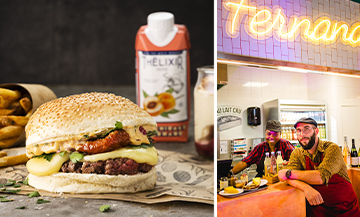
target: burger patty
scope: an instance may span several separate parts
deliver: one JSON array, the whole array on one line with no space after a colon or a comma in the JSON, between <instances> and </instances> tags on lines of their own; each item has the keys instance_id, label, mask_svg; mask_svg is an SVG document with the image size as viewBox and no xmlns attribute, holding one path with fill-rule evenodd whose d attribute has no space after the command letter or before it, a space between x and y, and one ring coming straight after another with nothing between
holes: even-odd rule
<instances>
[{"instance_id":1,"label":"burger patty","mask_svg":"<svg viewBox=\"0 0 360 217\"><path fill-rule=\"evenodd\" d=\"M134 175L140 172L146 173L151 170L154 166L144 163L138 163L132 159L126 158L117 158L113 159L109 159L105 161L90 162L90 161L81 162L73 163L72 161L68 161L63 164L60 171L66 173L94 173L98 174L117 175Z\"/></svg>"},{"instance_id":2,"label":"burger patty","mask_svg":"<svg viewBox=\"0 0 360 217\"><path fill-rule=\"evenodd\" d=\"M102 153L114 150L125 146L129 144L130 144L130 138L128 134L128 133L123 130L116 130L108 134L105 138L98 139L93 141L88 141L84 144L79 147L78 151L88 154L93 154Z\"/></svg>"}]
</instances>

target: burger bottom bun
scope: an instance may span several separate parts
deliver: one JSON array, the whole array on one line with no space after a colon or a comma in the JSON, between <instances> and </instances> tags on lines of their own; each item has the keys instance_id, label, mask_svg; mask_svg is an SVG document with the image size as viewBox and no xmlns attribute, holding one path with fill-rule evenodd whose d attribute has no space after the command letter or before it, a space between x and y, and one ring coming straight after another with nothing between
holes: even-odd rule
<instances>
[{"instance_id":1,"label":"burger bottom bun","mask_svg":"<svg viewBox=\"0 0 360 217\"><path fill-rule=\"evenodd\" d=\"M28 184L34 188L58 193L62 192L71 193L131 193L153 189L155 185L156 181L156 170L154 166L149 172L145 173L139 173L135 175L114 175L92 174L66 173L57 173L47 176L36 176L32 174L28 174Z\"/></svg>"}]
</instances>

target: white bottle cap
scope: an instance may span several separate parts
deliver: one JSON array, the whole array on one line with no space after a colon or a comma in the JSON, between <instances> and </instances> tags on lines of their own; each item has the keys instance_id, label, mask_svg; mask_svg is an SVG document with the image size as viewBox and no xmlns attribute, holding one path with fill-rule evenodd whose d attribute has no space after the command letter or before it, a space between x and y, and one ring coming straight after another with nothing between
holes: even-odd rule
<instances>
[{"instance_id":1,"label":"white bottle cap","mask_svg":"<svg viewBox=\"0 0 360 217\"><path fill-rule=\"evenodd\" d=\"M166 12L157 12L149 15L147 19L148 24L148 28L152 29L150 30L153 31L159 31L168 32L173 30L174 24L174 16L172 13Z\"/></svg>"},{"instance_id":2,"label":"white bottle cap","mask_svg":"<svg viewBox=\"0 0 360 217\"><path fill-rule=\"evenodd\" d=\"M174 16L172 13L166 12L157 12L150 14L147 19L148 25L146 29L145 28L145 33L150 42L159 47L163 47L170 43L173 39L177 33L178 29L174 24Z\"/></svg>"}]
</instances>

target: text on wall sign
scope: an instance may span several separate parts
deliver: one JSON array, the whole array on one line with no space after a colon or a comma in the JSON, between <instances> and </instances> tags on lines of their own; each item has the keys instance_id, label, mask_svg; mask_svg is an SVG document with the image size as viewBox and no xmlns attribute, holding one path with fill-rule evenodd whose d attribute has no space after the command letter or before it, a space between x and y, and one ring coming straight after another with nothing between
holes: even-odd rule
<instances>
[{"instance_id":1,"label":"text on wall sign","mask_svg":"<svg viewBox=\"0 0 360 217\"><path fill-rule=\"evenodd\" d=\"M315 44L330 44L335 42L339 37L342 43L353 46L353 47L360 46L360 22L356 22L350 26L347 22L332 20L324 16L317 18L313 23L308 17L304 16L298 17L294 15L288 19L284 14L284 10L279 6L275 6L271 9L265 6L259 6L255 3L252 3L251 0L240 0L240 3L229 2L225 2L224 6L229 12L228 18L226 24L226 32L231 37L237 37L239 34L241 24L244 24L244 30L252 37L261 40L274 36L278 41L293 41L300 34L305 39ZM247 19L243 18L247 15Z\"/></svg>"}]
</instances>

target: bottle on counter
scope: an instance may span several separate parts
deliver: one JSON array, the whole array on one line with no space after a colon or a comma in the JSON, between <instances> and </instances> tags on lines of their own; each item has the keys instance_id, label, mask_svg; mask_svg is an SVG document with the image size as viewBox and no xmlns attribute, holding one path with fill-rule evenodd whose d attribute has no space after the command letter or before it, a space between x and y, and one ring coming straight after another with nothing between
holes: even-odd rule
<instances>
[{"instance_id":1,"label":"bottle on counter","mask_svg":"<svg viewBox=\"0 0 360 217\"><path fill-rule=\"evenodd\" d=\"M276 161L277 165L277 173L281 170L283 169L283 159L281 153L281 151L277 151L277 157Z\"/></svg>"},{"instance_id":2,"label":"bottle on counter","mask_svg":"<svg viewBox=\"0 0 360 217\"><path fill-rule=\"evenodd\" d=\"M275 152L271 152L271 156L270 160L271 164L271 169L270 173L275 174L273 175L277 174L277 165L275 156Z\"/></svg>"},{"instance_id":3,"label":"bottle on counter","mask_svg":"<svg viewBox=\"0 0 360 217\"><path fill-rule=\"evenodd\" d=\"M196 150L200 156L207 158L213 159L214 153L214 117L213 119L214 111L214 71L213 66L205 66L198 69L198 79L194 89L194 137Z\"/></svg>"},{"instance_id":4,"label":"bottle on counter","mask_svg":"<svg viewBox=\"0 0 360 217\"><path fill-rule=\"evenodd\" d=\"M349 149L347 145L347 136L344 136L344 142L343 155L344 161L346 166L349 167L350 163L350 154Z\"/></svg>"},{"instance_id":5,"label":"bottle on counter","mask_svg":"<svg viewBox=\"0 0 360 217\"><path fill-rule=\"evenodd\" d=\"M266 155L265 157L264 164L265 176L269 176L267 175L270 174L271 168L271 161L269 156L269 152L266 152L265 155Z\"/></svg>"},{"instance_id":6,"label":"bottle on counter","mask_svg":"<svg viewBox=\"0 0 360 217\"><path fill-rule=\"evenodd\" d=\"M156 142L187 142L190 114L190 62L189 51L190 47L189 34L187 28L183 25L174 24L174 17L172 13L166 12L154 12L147 17L148 25L141 26L137 33L135 45L136 55L136 82L137 104L151 115L157 123L158 126L157 133L154 138Z\"/></svg>"},{"instance_id":7,"label":"bottle on counter","mask_svg":"<svg viewBox=\"0 0 360 217\"><path fill-rule=\"evenodd\" d=\"M355 140L356 139L352 138L352 142L351 157L351 167L358 167L359 163L359 162L358 159L359 161L358 155L355 144Z\"/></svg>"},{"instance_id":8,"label":"bottle on counter","mask_svg":"<svg viewBox=\"0 0 360 217\"><path fill-rule=\"evenodd\" d=\"M226 177L222 177L220 180L220 190L221 190L228 187L228 178Z\"/></svg>"}]
</instances>

